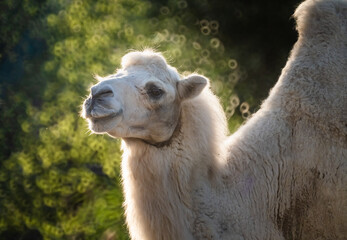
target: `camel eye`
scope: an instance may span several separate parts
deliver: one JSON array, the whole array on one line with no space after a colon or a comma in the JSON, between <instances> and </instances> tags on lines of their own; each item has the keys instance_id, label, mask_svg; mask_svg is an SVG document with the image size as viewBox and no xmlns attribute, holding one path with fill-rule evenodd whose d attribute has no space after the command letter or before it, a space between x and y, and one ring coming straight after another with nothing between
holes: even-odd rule
<instances>
[{"instance_id":1,"label":"camel eye","mask_svg":"<svg viewBox=\"0 0 347 240\"><path fill-rule=\"evenodd\" d=\"M164 91L155 85L154 84L150 84L147 88L147 93L149 97L155 99L159 99L164 93Z\"/></svg>"}]
</instances>

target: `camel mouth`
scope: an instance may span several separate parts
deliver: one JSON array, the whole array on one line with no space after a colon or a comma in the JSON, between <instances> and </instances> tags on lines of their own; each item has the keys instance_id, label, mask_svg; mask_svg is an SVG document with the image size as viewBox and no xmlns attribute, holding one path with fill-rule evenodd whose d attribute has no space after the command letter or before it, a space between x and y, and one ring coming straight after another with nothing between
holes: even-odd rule
<instances>
[{"instance_id":1,"label":"camel mouth","mask_svg":"<svg viewBox=\"0 0 347 240\"><path fill-rule=\"evenodd\" d=\"M89 118L94 124L97 123L103 122L115 119L116 118L117 118L122 115L123 111L122 108L120 111L103 116L90 116Z\"/></svg>"}]
</instances>

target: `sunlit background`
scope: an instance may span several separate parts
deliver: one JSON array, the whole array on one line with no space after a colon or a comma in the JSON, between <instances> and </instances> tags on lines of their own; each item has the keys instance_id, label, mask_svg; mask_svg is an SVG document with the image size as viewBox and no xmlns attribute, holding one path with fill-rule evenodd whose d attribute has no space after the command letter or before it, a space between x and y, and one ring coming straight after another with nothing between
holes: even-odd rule
<instances>
[{"instance_id":1,"label":"sunlit background","mask_svg":"<svg viewBox=\"0 0 347 240\"><path fill-rule=\"evenodd\" d=\"M98 135L90 135L84 120L79 117L80 106L90 87L95 81L92 75L97 74L102 76L113 73L119 65L121 57L130 50L141 50L149 47L161 52L175 68L185 75L195 71L211 79L212 89L220 98L229 120L229 128L232 133L255 111L277 79L296 38L294 23L290 16L300 1L294 0L287 1L199 0L110 0L106 1L84 0L1 0L0 5L0 197L0 239L12 240L61 239L128 239L123 215L119 168L121 153L119 147L121 141Z\"/></svg>"}]
</instances>

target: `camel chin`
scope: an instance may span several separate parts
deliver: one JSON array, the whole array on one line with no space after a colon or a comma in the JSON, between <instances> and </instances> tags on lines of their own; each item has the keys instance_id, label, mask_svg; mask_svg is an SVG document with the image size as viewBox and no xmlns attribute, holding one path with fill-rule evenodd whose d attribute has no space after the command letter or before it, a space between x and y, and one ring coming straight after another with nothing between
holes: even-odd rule
<instances>
[{"instance_id":1,"label":"camel chin","mask_svg":"<svg viewBox=\"0 0 347 240\"><path fill-rule=\"evenodd\" d=\"M101 118L92 118L88 119L89 125L89 129L94 133L98 134L107 133L111 131L115 134L113 134L114 137L118 137L116 131L117 127L121 120L121 117L107 116L109 117Z\"/></svg>"}]
</instances>

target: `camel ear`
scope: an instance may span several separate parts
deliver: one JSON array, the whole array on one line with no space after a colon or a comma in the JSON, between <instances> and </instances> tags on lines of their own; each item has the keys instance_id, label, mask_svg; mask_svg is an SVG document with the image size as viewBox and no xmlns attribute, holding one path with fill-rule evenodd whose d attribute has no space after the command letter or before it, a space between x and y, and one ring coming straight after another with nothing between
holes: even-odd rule
<instances>
[{"instance_id":1,"label":"camel ear","mask_svg":"<svg viewBox=\"0 0 347 240\"><path fill-rule=\"evenodd\" d=\"M208 79L203 76L193 74L195 75L191 75L184 79L177 82L177 88L180 99L183 100L193 98L200 94L201 92L207 84L208 83Z\"/></svg>"}]
</instances>

